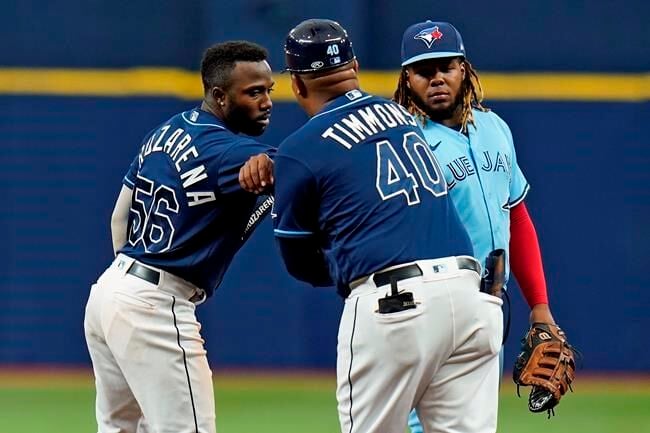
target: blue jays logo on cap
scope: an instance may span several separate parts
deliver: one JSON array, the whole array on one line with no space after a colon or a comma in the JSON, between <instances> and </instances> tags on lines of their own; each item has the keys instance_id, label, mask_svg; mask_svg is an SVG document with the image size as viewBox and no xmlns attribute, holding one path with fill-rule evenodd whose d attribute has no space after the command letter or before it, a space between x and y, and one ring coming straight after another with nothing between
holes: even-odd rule
<instances>
[{"instance_id":1,"label":"blue jays logo on cap","mask_svg":"<svg viewBox=\"0 0 650 433\"><path fill-rule=\"evenodd\" d=\"M414 39L419 39L423 41L430 49L435 41L442 39L443 34L444 33L440 32L438 25L430 28L424 29L414 36Z\"/></svg>"},{"instance_id":2,"label":"blue jays logo on cap","mask_svg":"<svg viewBox=\"0 0 650 433\"><path fill-rule=\"evenodd\" d=\"M430 59L453 57L465 57L465 50L460 33L452 24L441 21L431 21L427 20L410 26L405 30L402 40L401 52L402 66L406 66L419 61Z\"/></svg>"}]
</instances>

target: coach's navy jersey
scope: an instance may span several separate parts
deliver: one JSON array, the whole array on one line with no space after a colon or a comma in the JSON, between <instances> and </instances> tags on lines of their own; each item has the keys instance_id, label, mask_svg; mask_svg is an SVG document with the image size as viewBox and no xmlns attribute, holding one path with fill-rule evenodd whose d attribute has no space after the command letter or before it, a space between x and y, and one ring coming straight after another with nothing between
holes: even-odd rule
<instances>
[{"instance_id":1,"label":"coach's navy jersey","mask_svg":"<svg viewBox=\"0 0 650 433\"><path fill-rule=\"evenodd\" d=\"M275 160L275 176L274 233L279 239L291 237L310 237L317 240L326 258L332 279L339 288L344 288L353 280L390 266L410 261L458 255L472 255L471 244L448 195L444 175L412 116L400 106L388 100L355 90L335 99L280 145Z\"/></svg>"},{"instance_id":2,"label":"coach's navy jersey","mask_svg":"<svg viewBox=\"0 0 650 433\"><path fill-rule=\"evenodd\" d=\"M219 284L234 255L243 243L243 235L250 217L256 206L258 197L241 189L238 180L239 168L253 155L264 153L274 156L275 149L245 136L240 136L228 130L221 120L210 113L197 108L176 115L147 135L123 182L134 191L129 219L127 244L119 251L131 257L174 274L200 287L210 295Z\"/></svg>"}]
</instances>

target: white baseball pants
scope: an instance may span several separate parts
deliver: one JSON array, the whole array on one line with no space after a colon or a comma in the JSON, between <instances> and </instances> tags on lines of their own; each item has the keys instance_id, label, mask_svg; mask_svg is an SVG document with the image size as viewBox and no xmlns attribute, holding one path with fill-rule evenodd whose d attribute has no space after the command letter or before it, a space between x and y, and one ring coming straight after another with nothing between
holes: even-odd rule
<instances>
[{"instance_id":1,"label":"white baseball pants","mask_svg":"<svg viewBox=\"0 0 650 433\"><path fill-rule=\"evenodd\" d=\"M150 433L216 433L212 377L195 313L195 304L189 301L197 289L186 281L158 269L160 275L159 284L155 285L127 272L134 260L120 254L92 287L87 305L84 325L86 338L96 380L96 414L99 433L135 433L142 417L146 418L146 431Z\"/></svg>"},{"instance_id":2,"label":"white baseball pants","mask_svg":"<svg viewBox=\"0 0 650 433\"><path fill-rule=\"evenodd\" d=\"M497 425L499 374L499 354L503 330L502 299L479 292L480 277L475 271L458 269L455 257L417 261L424 274L397 282L399 290L413 293L417 308L383 315L377 312L379 299L390 293L390 285L376 287L371 276L353 291L346 300L339 328L337 356L337 394L339 417L342 433L392 433L404 431L409 413L415 407L426 433L495 433Z\"/></svg>"}]
</instances>

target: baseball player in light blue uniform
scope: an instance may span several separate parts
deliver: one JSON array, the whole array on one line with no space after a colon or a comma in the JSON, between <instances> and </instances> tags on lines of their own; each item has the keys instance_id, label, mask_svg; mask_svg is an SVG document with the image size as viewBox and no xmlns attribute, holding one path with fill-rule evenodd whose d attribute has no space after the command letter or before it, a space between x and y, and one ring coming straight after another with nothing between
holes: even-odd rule
<instances>
[{"instance_id":1,"label":"baseball player in light blue uniform","mask_svg":"<svg viewBox=\"0 0 650 433\"><path fill-rule=\"evenodd\" d=\"M534 228L523 203L530 187L518 164L510 128L501 118L481 105L482 91L478 75L466 59L464 46L459 32L449 23L427 21L410 26L404 33L402 43L402 71L394 99L420 120L424 136L442 167L452 200L467 231L474 249L474 255L484 264L490 252L502 248L506 253L506 282L510 271L511 221L516 223L516 275L528 302L533 310L531 320L552 322L548 304L541 260ZM412 433L419 433L423 430L414 410L408 418Z\"/></svg>"},{"instance_id":2,"label":"baseball player in light blue uniform","mask_svg":"<svg viewBox=\"0 0 650 433\"><path fill-rule=\"evenodd\" d=\"M517 163L512 136L506 123L496 113L473 110L474 122L468 126L468 135L426 118L423 129L425 137L443 168L451 197L470 237L474 250L474 255L484 262L490 252L496 249L504 249L508 257L510 233L510 209L523 201L529 189L529 185Z\"/></svg>"}]
</instances>

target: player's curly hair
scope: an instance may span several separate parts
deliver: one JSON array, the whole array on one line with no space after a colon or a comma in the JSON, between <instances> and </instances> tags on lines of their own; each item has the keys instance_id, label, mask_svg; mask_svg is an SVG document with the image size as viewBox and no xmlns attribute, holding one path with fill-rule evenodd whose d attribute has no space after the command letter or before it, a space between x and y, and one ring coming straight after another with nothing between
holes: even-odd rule
<instances>
[{"instance_id":1,"label":"player's curly hair","mask_svg":"<svg viewBox=\"0 0 650 433\"><path fill-rule=\"evenodd\" d=\"M465 65L466 73L461 85L460 94L462 101L462 111L461 118L462 132L466 132L468 123L474 123L472 111L473 108L483 111L488 111L490 110L482 105L484 94L478 74L467 59L462 58L461 60ZM402 68L397 87L394 93L393 100L404 107L420 121L424 125L427 114L419 107L416 104L411 97L411 91L407 84L408 80L406 66Z\"/></svg>"},{"instance_id":2,"label":"player's curly hair","mask_svg":"<svg viewBox=\"0 0 650 433\"><path fill-rule=\"evenodd\" d=\"M201 63L201 76L205 92L214 87L226 88L230 85L231 73L234 68L237 61L243 61L258 62L267 60L268 56L267 50L261 46L252 42L246 41L229 41L217 44L208 48L204 54Z\"/></svg>"}]
</instances>

